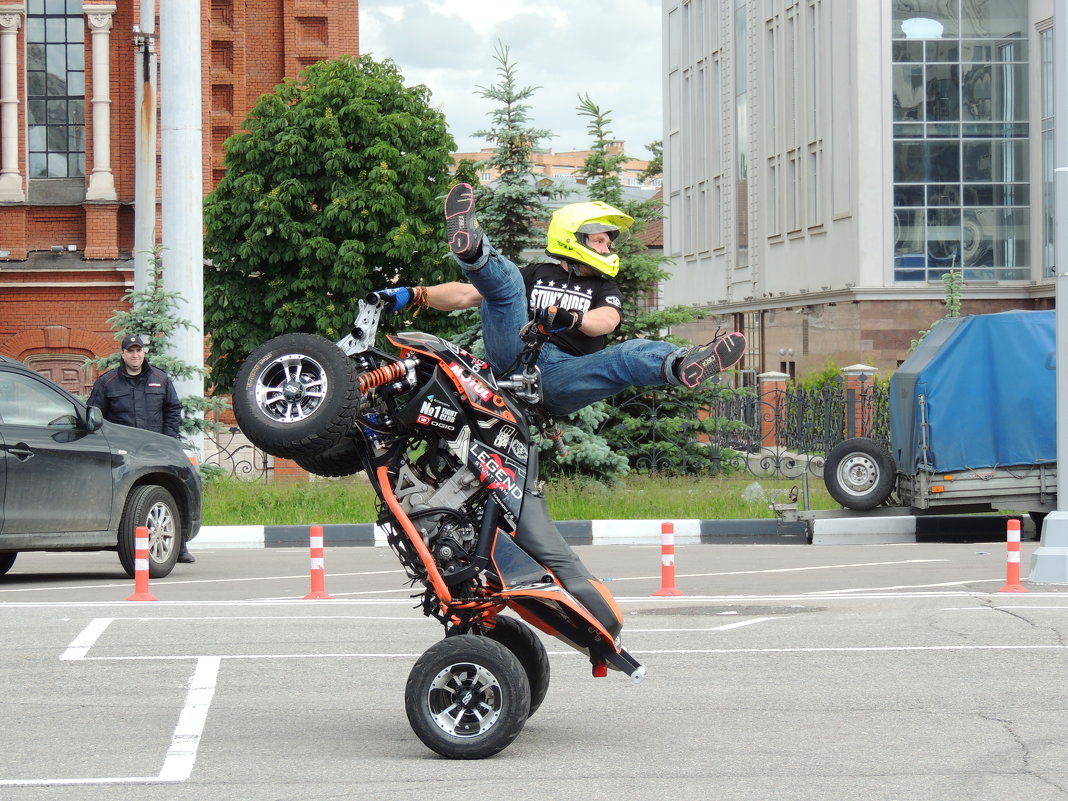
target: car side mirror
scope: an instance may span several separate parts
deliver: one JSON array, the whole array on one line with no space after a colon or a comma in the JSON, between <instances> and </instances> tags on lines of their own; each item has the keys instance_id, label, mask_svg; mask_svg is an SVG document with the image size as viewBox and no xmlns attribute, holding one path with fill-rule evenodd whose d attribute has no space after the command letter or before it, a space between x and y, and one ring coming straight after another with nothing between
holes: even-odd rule
<instances>
[{"instance_id":1,"label":"car side mirror","mask_svg":"<svg viewBox=\"0 0 1068 801\"><path fill-rule=\"evenodd\" d=\"M94 432L100 429L104 420L102 412L100 408L95 406L87 406L86 423L87 428L90 432Z\"/></svg>"}]
</instances>

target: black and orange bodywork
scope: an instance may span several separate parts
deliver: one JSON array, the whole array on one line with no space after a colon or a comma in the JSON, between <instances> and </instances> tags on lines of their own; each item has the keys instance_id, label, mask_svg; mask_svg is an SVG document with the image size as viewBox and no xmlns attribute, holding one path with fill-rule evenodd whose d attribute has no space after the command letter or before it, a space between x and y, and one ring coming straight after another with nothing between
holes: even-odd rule
<instances>
[{"instance_id":1,"label":"black and orange bodywork","mask_svg":"<svg viewBox=\"0 0 1068 801\"><path fill-rule=\"evenodd\" d=\"M388 340L400 350L400 361L360 374L361 393L409 378L394 414L405 432L413 432L423 441L444 442L478 480L481 504L476 551L460 567L442 571L428 541L397 496L406 457L404 448L379 448L370 459L368 472L385 507L380 522L393 528L390 542L412 576L424 585L423 611L444 623L448 635L493 625L493 619L507 607L542 632L552 635L590 657L594 675L604 676L610 666L640 681L646 669L618 644L622 617L606 587L588 572L549 519L542 497L536 492L538 454L523 407L497 384L488 364L451 343L429 334L410 332L391 335Z\"/></svg>"}]
</instances>

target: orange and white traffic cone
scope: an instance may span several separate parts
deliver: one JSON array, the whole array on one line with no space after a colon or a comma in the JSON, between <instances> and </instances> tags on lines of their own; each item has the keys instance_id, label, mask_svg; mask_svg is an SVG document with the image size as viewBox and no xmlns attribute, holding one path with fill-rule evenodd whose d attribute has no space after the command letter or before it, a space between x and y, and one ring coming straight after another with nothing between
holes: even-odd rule
<instances>
[{"instance_id":1,"label":"orange and white traffic cone","mask_svg":"<svg viewBox=\"0 0 1068 801\"><path fill-rule=\"evenodd\" d=\"M310 527L310 579L311 591L304 598L305 600L314 599L333 599L325 590L325 575L323 526L319 525Z\"/></svg>"},{"instance_id":2,"label":"orange and white traffic cone","mask_svg":"<svg viewBox=\"0 0 1068 801\"><path fill-rule=\"evenodd\" d=\"M1007 549L1006 584L997 592L1010 592L1019 593L1030 592L1020 582L1021 520L1013 518L1007 521Z\"/></svg>"},{"instance_id":3,"label":"orange and white traffic cone","mask_svg":"<svg viewBox=\"0 0 1068 801\"><path fill-rule=\"evenodd\" d=\"M675 552L673 523L664 522L661 528L661 551L662 573L662 584L660 589L652 594L655 596L680 596L685 594L675 586Z\"/></svg>"},{"instance_id":4,"label":"orange and white traffic cone","mask_svg":"<svg viewBox=\"0 0 1068 801\"><path fill-rule=\"evenodd\" d=\"M155 601L159 600L149 591L149 529L145 526L138 526L135 530L135 592L125 600L132 601Z\"/></svg>"}]
</instances>

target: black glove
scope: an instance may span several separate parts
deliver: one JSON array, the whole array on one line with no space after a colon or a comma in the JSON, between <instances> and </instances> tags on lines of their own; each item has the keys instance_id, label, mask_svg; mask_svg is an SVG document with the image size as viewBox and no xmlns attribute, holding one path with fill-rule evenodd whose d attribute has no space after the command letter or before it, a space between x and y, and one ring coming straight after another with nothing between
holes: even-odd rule
<instances>
[{"instance_id":1,"label":"black glove","mask_svg":"<svg viewBox=\"0 0 1068 801\"><path fill-rule=\"evenodd\" d=\"M556 333L567 330L576 330L580 328L583 320L583 312L578 310L561 309L555 306L535 310L534 321L544 333Z\"/></svg>"}]
</instances>

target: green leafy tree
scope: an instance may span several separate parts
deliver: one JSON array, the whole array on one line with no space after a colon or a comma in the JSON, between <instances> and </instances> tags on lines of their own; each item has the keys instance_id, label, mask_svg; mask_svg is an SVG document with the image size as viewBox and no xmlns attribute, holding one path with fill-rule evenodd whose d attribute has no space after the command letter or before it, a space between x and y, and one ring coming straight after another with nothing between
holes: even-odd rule
<instances>
[{"instance_id":1,"label":"green leafy tree","mask_svg":"<svg viewBox=\"0 0 1068 801\"><path fill-rule=\"evenodd\" d=\"M956 265L955 257L950 270L942 275L942 279L944 287L944 304L946 311L942 319L959 317L961 308L961 295L964 282L963 273L957 269L953 269ZM939 321L935 321L931 328L920 332L918 338L911 341L909 353L913 352Z\"/></svg>"},{"instance_id":2,"label":"green leafy tree","mask_svg":"<svg viewBox=\"0 0 1068 801\"><path fill-rule=\"evenodd\" d=\"M644 182L662 176L663 170L663 147L661 139L646 145L646 149L651 153L653 157L648 163L646 169L641 172L638 177L640 181Z\"/></svg>"},{"instance_id":3,"label":"green leafy tree","mask_svg":"<svg viewBox=\"0 0 1068 801\"><path fill-rule=\"evenodd\" d=\"M540 141L553 136L550 131L532 127L529 116L530 107L526 102L540 86L518 87L516 65L509 59L509 49L499 41L495 50L499 82L487 87L479 87L478 94L499 104L490 114L492 126L474 133L495 145L492 156L478 164L497 171L498 178L493 187L483 187L478 197L478 218L496 249L518 265L523 249L544 246L545 230L537 225L549 217L546 201L561 194L561 190L541 185L534 171L533 156Z\"/></svg>"},{"instance_id":4,"label":"green leafy tree","mask_svg":"<svg viewBox=\"0 0 1068 801\"><path fill-rule=\"evenodd\" d=\"M163 267L161 255L157 250L151 261L152 272L145 290L128 290L121 299L128 307L116 311L108 322L120 339L128 335L138 335L148 340L147 359L151 365L164 371L173 381L206 376L206 371L170 355L172 338L176 331L194 329L192 322L176 315L179 304L183 302L179 293L165 291L163 281ZM179 432L190 434L197 431L210 432L219 428L218 417L228 406L225 398L200 395L179 398L183 411ZM116 367L120 361L120 355L116 353L93 360L94 366L103 371Z\"/></svg>"},{"instance_id":5,"label":"green leafy tree","mask_svg":"<svg viewBox=\"0 0 1068 801\"><path fill-rule=\"evenodd\" d=\"M443 114L432 106L426 86L407 86L393 61L377 62L366 56L316 63L261 97L244 123L245 130L225 142L226 175L206 200L205 324L211 336L209 362L215 387L228 388L243 357L268 338L287 332L306 331L337 339L349 332L357 299L387 284L433 284L456 278L458 270L446 254L441 202L448 185L455 142L448 132ZM447 335L456 325L447 315L428 310L420 315L420 327ZM384 320L383 329L407 325L401 314Z\"/></svg>"}]
</instances>

